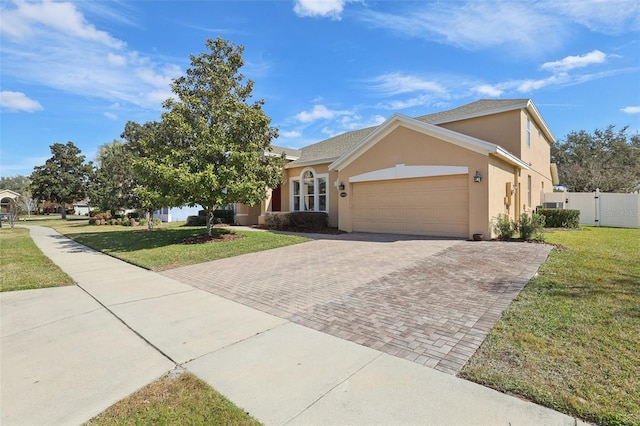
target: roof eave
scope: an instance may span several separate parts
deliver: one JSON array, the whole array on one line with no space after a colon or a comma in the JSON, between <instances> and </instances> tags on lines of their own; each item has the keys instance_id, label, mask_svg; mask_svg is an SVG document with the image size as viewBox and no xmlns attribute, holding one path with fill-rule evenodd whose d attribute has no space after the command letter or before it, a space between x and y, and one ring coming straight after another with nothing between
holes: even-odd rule
<instances>
[{"instance_id":1,"label":"roof eave","mask_svg":"<svg viewBox=\"0 0 640 426\"><path fill-rule=\"evenodd\" d=\"M286 169L294 168L299 167L312 166L322 164L332 163L338 159L337 157L333 157L333 158L304 161L295 160L294 162L288 163L283 167Z\"/></svg>"},{"instance_id":2,"label":"roof eave","mask_svg":"<svg viewBox=\"0 0 640 426\"><path fill-rule=\"evenodd\" d=\"M506 162L522 169L527 170L530 168L528 163L525 162L511 153L507 151L501 147L496 145L496 150L492 154Z\"/></svg>"}]
</instances>

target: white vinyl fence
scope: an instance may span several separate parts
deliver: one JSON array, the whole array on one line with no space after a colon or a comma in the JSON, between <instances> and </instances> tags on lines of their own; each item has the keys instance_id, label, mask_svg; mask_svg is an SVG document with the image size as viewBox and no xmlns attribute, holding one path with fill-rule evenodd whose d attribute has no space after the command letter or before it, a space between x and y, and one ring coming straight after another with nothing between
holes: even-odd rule
<instances>
[{"instance_id":1,"label":"white vinyl fence","mask_svg":"<svg viewBox=\"0 0 640 426\"><path fill-rule=\"evenodd\" d=\"M601 226L605 226L627 228L640 228L640 194L636 193L603 193L598 190L591 193L579 193L563 192L545 193L543 207L548 208L555 208L574 209L580 211L580 224Z\"/></svg>"}]
</instances>

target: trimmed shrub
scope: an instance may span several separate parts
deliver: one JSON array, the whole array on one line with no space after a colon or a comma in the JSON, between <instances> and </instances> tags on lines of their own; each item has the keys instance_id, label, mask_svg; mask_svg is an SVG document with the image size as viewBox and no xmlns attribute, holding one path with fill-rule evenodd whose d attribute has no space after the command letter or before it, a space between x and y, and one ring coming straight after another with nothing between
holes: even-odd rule
<instances>
[{"instance_id":1,"label":"trimmed shrub","mask_svg":"<svg viewBox=\"0 0 640 426\"><path fill-rule=\"evenodd\" d=\"M579 225L579 221L580 211L572 209L539 209L537 213L545 217L545 227L550 228L577 228Z\"/></svg>"},{"instance_id":2,"label":"trimmed shrub","mask_svg":"<svg viewBox=\"0 0 640 426\"><path fill-rule=\"evenodd\" d=\"M533 239L540 241L544 240L543 232L545 221L545 216L539 214L533 213L531 216L526 213L522 213L517 224L517 229L519 232L521 238L527 241Z\"/></svg>"},{"instance_id":3,"label":"trimmed shrub","mask_svg":"<svg viewBox=\"0 0 640 426\"><path fill-rule=\"evenodd\" d=\"M515 232L515 223L512 222L508 216L504 215L498 215L493 226L499 240L508 240L512 238Z\"/></svg>"},{"instance_id":4,"label":"trimmed shrub","mask_svg":"<svg viewBox=\"0 0 640 426\"><path fill-rule=\"evenodd\" d=\"M309 231L317 231L322 230L328 227L328 214L321 212L290 212L289 217L290 227L298 228Z\"/></svg>"},{"instance_id":5,"label":"trimmed shrub","mask_svg":"<svg viewBox=\"0 0 640 426\"><path fill-rule=\"evenodd\" d=\"M139 221L139 225L144 226L148 225L147 224L147 219L143 218L140 218Z\"/></svg>"},{"instance_id":6,"label":"trimmed shrub","mask_svg":"<svg viewBox=\"0 0 640 426\"><path fill-rule=\"evenodd\" d=\"M199 216L188 216L187 219L186 226L205 226L206 224L206 216L202 215L197 215Z\"/></svg>"},{"instance_id":7,"label":"trimmed shrub","mask_svg":"<svg viewBox=\"0 0 640 426\"><path fill-rule=\"evenodd\" d=\"M233 224L235 219L233 210L221 209L219 210L215 210L214 213L214 218L216 219L216 223L229 224Z\"/></svg>"},{"instance_id":8,"label":"trimmed shrub","mask_svg":"<svg viewBox=\"0 0 640 426\"><path fill-rule=\"evenodd\" d=\"M233 224L235 219L233 210L222 209L218 210L215 210L213 214L214 218L214 224ZM197 216L188 216L186 226L206 226L207 217L206 210L200 210Z\"/></svg>"},{"instance_id":9,"label":"trimmed shrub","mask_svg":"<svg viewBox=\"0 0 640 426\"><path fill-rule=\"evenodd\" d=\"M160 218L153 218L152 223L153 221L154 226L160 225L162 222Z\"/></svg>"},{"instance_id":10,"label":"trimmed shrub","mask_svg":"<svg viewBox=\"0 0 640 426\"><path fill-rule=\"evenodd\" d=\"M123 219L122 221L122 225L125 226L131 226L131 222L130 219Z\"/></svg>"},{"instance_id":11,"label":"trimmed shrub","mask_svg":"<svg viewBox=\"0 0 640 426\"><path fill-rule=\"evenodd\" d=\"M290 226L290 222L289 218L290 212L265 212L265 224L269 227L274 228L278 230L283 230Z\"/></svg>"}]
</instances>

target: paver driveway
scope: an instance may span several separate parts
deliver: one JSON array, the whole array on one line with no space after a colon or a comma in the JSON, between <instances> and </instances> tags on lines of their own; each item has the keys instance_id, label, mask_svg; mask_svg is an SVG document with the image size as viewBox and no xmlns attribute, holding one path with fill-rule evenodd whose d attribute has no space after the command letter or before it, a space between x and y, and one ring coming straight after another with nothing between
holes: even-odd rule
<instances>
[{"instance_id":1,"label":"paver driveway","mask_svg":"<svg viewBox=\"0 0 640 426\"><path fill-rule=\"evenodd\" d=\"M354 233L335 236L319 236L310 242L166 271L162 274L199 288L289 320L293 322L452 374L457 373L480 345L503 311L534 274L550 252L550 245L537 244L451 240L392 235Z\"/></svg>"}]
</instances>

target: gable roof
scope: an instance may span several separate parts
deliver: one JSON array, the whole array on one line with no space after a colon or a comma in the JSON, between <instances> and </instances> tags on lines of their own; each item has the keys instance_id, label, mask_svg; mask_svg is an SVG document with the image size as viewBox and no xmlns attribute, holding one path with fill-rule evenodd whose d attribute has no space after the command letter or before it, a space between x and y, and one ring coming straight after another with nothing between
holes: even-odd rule
<instances>
[{"instance_id":1,"label":"gable roof","mask_svg":"<svg viewBox=\"0 0 640 426\"><path fill-rule=\"evenodd\" d=\"M483 99L449 110L421 116L413 119L427 124L436 125L517 110L526 110L551 142L555 139L530 99ZM379 126L375 126L344 133L302 148L298 159L287 164L287 168L297 167L330 162L334 162L344 155L382 126L389 120Z\"/></svg>"},{"instance_id":2,"label":"gable roof","mask_svg":"<svg viewBox=\"0 0 640 426\"><path fill-rule=\"evenodd\" d=\"M399 114L394 114L367 136L336 160L329 165L329 170L339 170L347 166L374 145L398 127L402 126L436 138L483 155L492 155L506 162L524 169L529 169L528 164L498 145L422 121Z\"/></svg>"}]
</instances>

